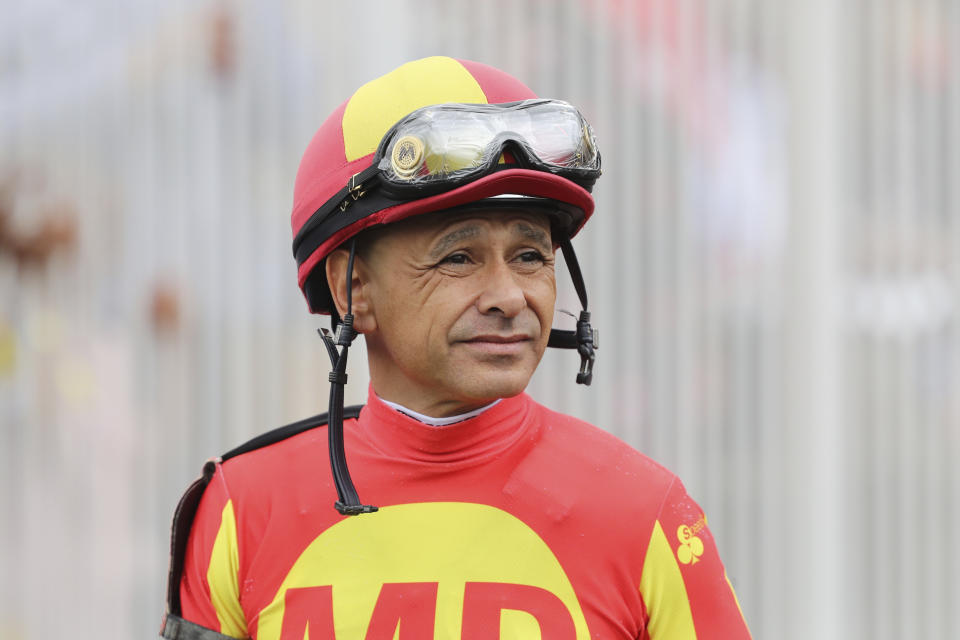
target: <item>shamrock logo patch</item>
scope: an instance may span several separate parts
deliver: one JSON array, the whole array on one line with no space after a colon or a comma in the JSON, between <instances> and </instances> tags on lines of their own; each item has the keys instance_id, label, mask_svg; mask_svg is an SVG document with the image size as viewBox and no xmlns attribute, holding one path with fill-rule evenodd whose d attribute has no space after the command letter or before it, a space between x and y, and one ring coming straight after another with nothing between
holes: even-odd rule
<instances>
[{"instance_id":1,"label":"shamrock logo patch","mask_svg":"<svg viewBox=\"0 0 960 640\"><path fill-rule=\"evenodd\" d=\"M696 534L702 527L682 525L678 528L677 535L680 545L677 549L677 556L679 561L684 564L694 564L699 561L704 552L704 545L701 539Z\"/></svg>"}]
</instances>

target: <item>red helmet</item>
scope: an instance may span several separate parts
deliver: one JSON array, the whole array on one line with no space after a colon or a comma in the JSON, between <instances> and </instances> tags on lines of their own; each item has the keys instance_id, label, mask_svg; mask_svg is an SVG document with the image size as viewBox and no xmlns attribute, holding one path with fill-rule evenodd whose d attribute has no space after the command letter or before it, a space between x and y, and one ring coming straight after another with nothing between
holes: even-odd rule
<instances>
[{"instance_id":1,"label":"red helmet","mask_svg":"<svg viewBox=\"0 0 960 640\"><path fill-rule=\"evenodd\" d=\"M537 99L533 91L511 75L484 64L445 57L432 57L410 62L360 87L349 99L338 107L321 125L303 155L296 178L292 216L295 255L298 265L298 282L313 313L330 313L333 308L323 266L325 258L336 248L366 228L401 220L419 214L448 209L506 194L525 197L526 201L550 202L552 210L566 219L554 240L557 245L573 236L593 212L594 202L589 190L599 172L599 153L592 180L575 180L549 168L536 168L529 162L512 162L509 148L496 168L439 192L392 194L385 189L370 189L361 182L374 173L379 149L386 134L410 113L428 106L455 103L465 106L510 104ZM595 150L592 134L583 122L585 141Z\"/></svg>"}]
</instances>

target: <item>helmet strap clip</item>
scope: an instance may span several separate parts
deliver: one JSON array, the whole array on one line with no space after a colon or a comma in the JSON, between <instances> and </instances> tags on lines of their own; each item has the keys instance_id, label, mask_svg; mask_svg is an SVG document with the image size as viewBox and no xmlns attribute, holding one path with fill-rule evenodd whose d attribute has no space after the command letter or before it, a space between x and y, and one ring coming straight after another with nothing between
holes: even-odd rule
<instances>
[{"instance_id":1,"label":"helmet strap clip","mask_svg":"<svg viewBox=\"0 0 960 640\"><path fill-rule=\"evenodd\" d=\"M343 317L341 321L337 326L334 339L336 345L346 347L350 346L358 334L353 327L354 315L348 312Z\"/></svg>"},{"instance_id":2,"label":"helmet strap clip","mask_svg":"<svg viewBox=\"0 0 960 640\"><path fill-rule=\"evenodd\" d=\"M588 386L592 383L592 371L595 360L595 353L594 349L598 346L597 343L598 332L590 326L590 314L587 310L582 310L576 325L576 330L577 350L581 359L581 366L576 378L576 383Z\"/></svg>"},{"instance_id":3,"label":"helmet strap clip","mask_svg":"<svg viewBox=\"0 0 960 640\"><path fill-rule=\"evenodd\" d=\"M576 377L576 382L587 386L591 384L596 356L595 351L598 347L598 331L592 328L590 321L591 315L587 309L588 305L586 288L580 267L570 241L567 239L560 242L560 246L563 256L582 307L576 326L576 330L572 331L555 329L551 330L548 346L569 349L576 348L581 360L580 367ZM563 311L572 316L572 313Z\"/></svg>"}]
</instances>

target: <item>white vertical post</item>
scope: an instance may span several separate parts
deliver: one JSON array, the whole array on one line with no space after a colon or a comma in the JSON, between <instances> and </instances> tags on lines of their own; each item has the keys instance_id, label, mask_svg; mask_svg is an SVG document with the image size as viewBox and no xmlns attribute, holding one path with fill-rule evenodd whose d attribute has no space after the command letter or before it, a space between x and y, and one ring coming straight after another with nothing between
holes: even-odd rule
<instances>
[{"instance_id":1,"label":"white vertical post","mask_svg":"<svg viewBox=\"0 0 960 640\"><path fill-rule=\"evenodd\" d=\"M843 462L840 317L841 269L840 251L842 168L842 65L841 4L830 0L810 0L791 4L788 56L790 161L790 231L788 240L787 321L785 331L789 370L785 372L787 413L785 426L788 461L786 516L791 519L782 551L789 559L786 564L790 606L784 625L785 638L843 639L845 545L850 543L849 529L843 519Z\"/></svg>"}]
</instances>

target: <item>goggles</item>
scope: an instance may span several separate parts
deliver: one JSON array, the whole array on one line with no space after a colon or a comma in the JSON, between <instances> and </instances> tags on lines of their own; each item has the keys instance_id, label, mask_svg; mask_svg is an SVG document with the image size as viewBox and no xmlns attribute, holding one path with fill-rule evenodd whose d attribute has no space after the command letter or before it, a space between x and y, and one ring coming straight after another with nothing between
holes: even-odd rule
<instances>
[{"instance_id":1,"label":"goggles","mask_svg":"<svg viewBox=\"0 0 960 640\"><path fill-rule=\"evenodd\" d=\"M390 128L380 142L370 167L350 177L347 185L320 207L302 226L294 238L293 248L298 264L303 263L323 240L366 215L401 202L423 198L451 190L501 170L520 168L540 171L566 178L589 192L601 173L601 159L592 129L577 109L564 101L544 99L531 99L518 102L495 104L469 104L451 103L427 106L410 113Z\"/></svg>"},{"instance_id":2,"label":"goggles","mask_svg":"<svg viewBox=\"0 0 960 640\"><path fill-rule=\"evenodd\" d=\"M398 122L386 133L377 150L372 167L376 167L379 180L385 190L400 196L438 192L454 188L497 170L497 166L506 164L504 156L507 151L518 165L566 177L590 190L600 173L600 156L592 129L577 109L568 103L558 100L532 99L519 102L499 104L443 104L427 106L411 113Z\"/></svg>"}]
</instances>

